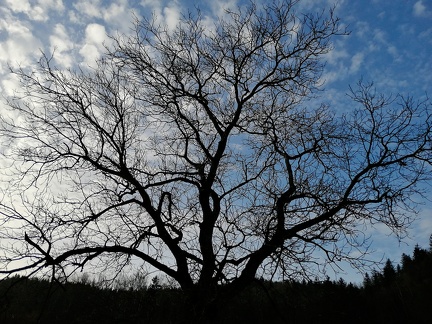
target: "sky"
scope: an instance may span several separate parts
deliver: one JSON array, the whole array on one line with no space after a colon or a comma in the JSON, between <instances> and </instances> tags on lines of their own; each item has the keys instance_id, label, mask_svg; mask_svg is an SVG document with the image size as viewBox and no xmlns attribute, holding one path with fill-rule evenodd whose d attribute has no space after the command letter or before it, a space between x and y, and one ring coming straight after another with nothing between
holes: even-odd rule
<instances>
[{"instance_id":1,"label":"sky","mask_svg":"<svg viewBox=\"0 0 432 324\"><path fill-rule=\"evenodd\" d=\"M342 36L334 38L334 50L325 56L327 64L323 76L325 83L321 99L337 109L350 110L347 94L350 85L355 85L359 80L372 81L378 90L390 94L411 95L420 100L432 94L432 0L304 0L299 3L298 10L303 13L320 11L336 4L335 13L350 32L350 36ZM181 14L198 6L208 18L223 14L225 8L235 8L242 0L166 1L151 0L131 1L82 0L74 1L50 0L0 0L0 92L4 97L10 94L19 84L9 72L8 66L30 68L40 57L42 52L48 53L55 52L56 65L61 68L72 68L76 66L94 66L95 62L104 52L104 44L110 45L109 36L118 33L129 33L134 15L140 17L154 13L169 26L174 26ZM379 226L370 230L373 240L373 248L377 257L399 262L402 253L410 254L416 244L427 248L432 228L432 202L420 199L419 216L410 229L409 236L400 242L383 227ZM357 281L354 273L347 270L346 279Z\"/></svg>"}]
</instances>

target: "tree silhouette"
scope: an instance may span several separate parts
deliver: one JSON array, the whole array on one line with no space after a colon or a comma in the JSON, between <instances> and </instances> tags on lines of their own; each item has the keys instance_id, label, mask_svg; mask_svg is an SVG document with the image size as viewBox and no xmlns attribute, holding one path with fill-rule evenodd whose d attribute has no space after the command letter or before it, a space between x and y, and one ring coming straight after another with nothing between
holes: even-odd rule
<instances>
[{"instance_id":1,"label":"tree silhouette","mask_svg":"<svg viewBox=\"0 0 432 324\"><path fill-rule=\"evenodd\" d=\"M257 280L240 293L236 300L225 300L220 306L222 310L219 314L218 321L226 324L243 322L264 323L314 323L321 322L325 319L331 319L332 323L380 323L385 322L404 323L408 322L423 323L431 323L430 300L432 284L432 251L424 250L417 246L416 251L424 254L422 259L413 258L410 268L398 266L399 270L396 274L392 264L388 259L381 271L375 270L371 276L366 272L363 286L348 284L342 279L331 281L328 277L323 281L293 281L274 282L263 280ZM114 287L106 287L104 278L90 282L85 274L61 286L55 285L46 280L14 276L0 281L0 323L31 323L38 322L69 323L111 323L126 322L177 323L187 318L189 310L185 304L185 298L180 289L161 284L161 280L156 276L146 285L134 282L136 278L117 278ZM42 295L50 296L48 301Z\"/></svg>"},{"instance_id":2,"label":"tree silhouette","mask_svg":"<svg viewBox=\"0 0 432 324\"><path fill-rule=\"evenodd\" d=\"M432 233L429 238L429 252L432 252Z\"/></svg>"},{"instance_id":3,"label":"tree silhouette","mask_svg":"<svg viewBox=\"0 0 432 324\"><path fill-rule=\"evenodd\" d=\"M362 262L362 256L353 257L352 249L363 251L362 226L377 222L383 223L400 235L410 221L410 195L421 192L419 185L430 176L431 120L427 102L415 102L412 98L388 97L376 93L372 85L361 83L349 94L355 107L345 116L325 105L315 107L309 99L318 94L324 64L323 55L330 51L332 36L345 34L333 12L301 15L294 10L297 1L274 3L260 7L254 4L237 11L229 11L212 26L198 14L185 16L174 29L158 24L156 19L136 21L134 34L113 36L114 44L93 70L62 70L53 66L52 56L44 55L33 72L20 69L12 71L21 79L22 91L8 100L9 112L2 114L1 133L4 159L12 162L4 177L8 182L1 205L3 273L49 271L55 278L86 266L118 271L134 260L143 262L176 280L191 301L193 317L200 319L220 300L242 290L258 276L288 278L311 274L317 262L335 262L344 258L352 262Z\"/></svg>"},{"instance_id":4,"label":"tree silhouette","mask_svg":"<svg viewBox=\"0 0 432 324\"><path fill-rule=\"evenodd\" d=\"M387 259L387 260L384 267L382 272L384 284L390 284L395 280L396 274L396 270L392 263L390 259Z\"/></svg>"}]
</instances>

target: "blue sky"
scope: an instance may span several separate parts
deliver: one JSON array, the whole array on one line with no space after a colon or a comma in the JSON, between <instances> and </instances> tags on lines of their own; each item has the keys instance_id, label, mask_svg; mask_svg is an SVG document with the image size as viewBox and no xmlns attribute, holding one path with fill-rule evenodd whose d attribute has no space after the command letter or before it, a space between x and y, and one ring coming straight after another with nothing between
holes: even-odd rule
<instances>
[{"instance_id":1,"label":"blue sky","mask_svg":"<svg viewBox=\"0 0 432 324\"><path fill-rule=\"evenodd\" d=\"M326 82L324 87L326 91L322 93L322 100L340 110L350 110L350 105L346 95L349 85L354 85L361 78L366 81L373 81L378 90L391 94L400 93L424 99L427 92L431 96L432 76L432 0L302 0L298 8L299 12L319 11L337 3L336 14L352 33L348 36L341 36L334 39L334 50L325 57L327 63L323 78ZM142 16L154 12L170 26L174 26L180 14L198 5L209 19L223 12L223 8L234 7L240 2L235 0L175 1L141 0L133 1L82 0L74 1L51 0L0 0L0 92L8 96L18 83L8 72L8 65L29 67L40 57L41 51L48 52L56 51L56 64L63 69L77 65L91 66L104 50L103 42L109 45L107 34L126 33L130 31L132 15ZM411 253L415 243L427 248L429 236L432 232L432 204L421 199L419 218L412 226L409 237L400 243L383 227L378 226L370 231L373 239L376 258L385 257L399 263L401 253ZM346 278L358 280L350 271Z\"/></svg>"}]
</instances>

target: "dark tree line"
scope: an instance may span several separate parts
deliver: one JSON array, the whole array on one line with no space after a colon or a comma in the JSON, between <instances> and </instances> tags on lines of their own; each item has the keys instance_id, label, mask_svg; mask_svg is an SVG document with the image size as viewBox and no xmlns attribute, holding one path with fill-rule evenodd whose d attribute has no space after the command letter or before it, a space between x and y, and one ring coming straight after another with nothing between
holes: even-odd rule
<instances>
[{"instance_id":1,"label":"dark tree line","mask_svg":"<svg viewBox=\"0 0 432 324\"><path fill-rule=\"evenodd\" d=\"M396 267L388 259L382 269L365 275L363 284L359 285L348 283L341 279L337 281L325 280L271 282L258 279L237 297L226 300L212 315L214 323L430 323L432 319L432 311L430 305L432 298L432 244L427 250L416 246L412 255L403 255L400 263ZM14 277L1 281L0 288L1 304L0 323L63 323L181 323L185 321L190 310L180 289L163 284L157 276L145 286L140 285L137 289L125 286L113 289L103 288L96 282L85 280L61 285L38 279L30 279L23 277Z\"/></svg>"}]
</instances>

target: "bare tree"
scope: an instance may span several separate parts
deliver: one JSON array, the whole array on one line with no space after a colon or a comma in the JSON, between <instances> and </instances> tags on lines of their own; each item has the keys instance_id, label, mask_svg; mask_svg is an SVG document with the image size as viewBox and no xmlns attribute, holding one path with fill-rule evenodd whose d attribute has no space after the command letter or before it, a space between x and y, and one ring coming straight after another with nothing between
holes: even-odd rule
<instances>
[{"instance_id":1,"label":"bare tree","mask_svg":"<svg viewBox=\"0 0 432 324\"><path fill-rule=\"evenodd\" d=\"M54 275L89 265L117 269L134 260L139 260L175 279L201 311L222 296L221 287L230 294L241 290L258 276L292 278L338 260L362 261L354 251L363 251L365 225L376 222L384 223L397 234L402 234L412 217L410 196L421 193L420 184L430 176L431 146L431 117L427 103L401 97L386 97L375 93L371 85L361 84L351 91L353 106L345 116L324 105L315 108L309 99L319 93L324 54L330 52L332 36L346 34L332 13L299 15L295 12L295 2L283 2L260 8L253 5L242 11L229 11L212 26L198 14L184 17L173 31L151 20L136 21L134 35L113 37L114 44L93 70L64 71L54 67L51 56L43 56L34 71L15 70L22 83L22 91L8 101L9 112L3 114L1 128L2 154L11 164L4 176L10 183L4 191L1 213L3 250L2 273L31 272L50 269Z\"/></svg>"}]
</instances>

